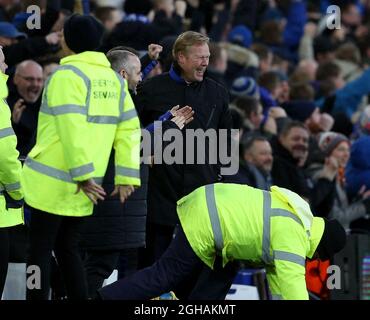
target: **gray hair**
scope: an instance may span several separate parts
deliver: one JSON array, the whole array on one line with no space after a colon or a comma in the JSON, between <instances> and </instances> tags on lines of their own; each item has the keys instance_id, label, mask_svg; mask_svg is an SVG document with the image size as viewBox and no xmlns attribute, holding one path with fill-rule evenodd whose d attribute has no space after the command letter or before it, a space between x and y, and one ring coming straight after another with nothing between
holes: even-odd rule
<instances>
[{"instance_id":1,"label":"gray hair","mask_svg":"<svg viewBox=\"0 0 370 320\"><path fill-rule=\"evenodd\" d=\"M111 68L117 72L119 73L122 69L123 69L130 74L131 70L130 59L133 57L139 58L135 54L127 50L113 50L107 53L107 58L111 64Z\"/></svg>"}]
</instances>

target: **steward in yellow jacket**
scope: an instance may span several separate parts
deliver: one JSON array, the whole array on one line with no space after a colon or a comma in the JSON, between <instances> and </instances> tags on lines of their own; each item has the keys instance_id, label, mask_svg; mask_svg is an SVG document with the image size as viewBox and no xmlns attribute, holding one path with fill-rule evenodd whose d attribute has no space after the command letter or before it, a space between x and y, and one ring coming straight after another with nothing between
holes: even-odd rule
<instances>
[{"instance_id":1,"label":"steward in yellow jacket","mask_svg":"<svg viewBox=\"0 0 370 320\"><path fill-rule=\"evenodd\" d=\"M273 299L309 299L305 281L305 259L314 257L315 251L322 259L332 255L344 247L346 239L345 231L336 220L328 221L317 217L313 217L308 204L296 194L288 190L274 186L270 192L243 185L218 183L200 187L177 202L177 209L182 228L178 233L168 249L152 267L139 271L134 275L101 289L99 293L103 299L149 299L174 289L184 279L202 262L212 269L217 254L222 256L224 267L230 260L244 260L255 266L266 267L269 286Z\"/></svg>"},{"instance_id":2,"label":"steward in yellow jacket","mask_svg":"<svg viewBox=\"0 0 370 320\"><path fill-rule=\"evenodd\" d=\"M140 124L126 82L112 69L105 55L94 51L99 46L104 30L103 26L92 16L83 16L75 14L65 21L62 45L67 56L61 60L60 66L48 79L44 89L38 122L36 145L29 153L24 166L22 183L24 187L25 201L32 209L30 232L30 251L29 264L39 266L41 270L41 288L27 288L27 299L47 299L49 292L49 280L51 251L54 250L65 280L67 294L69 299L87 299L87 291L81 259L78 251L79 233L83 224L83 217L91 215L93 211L93 203L104 199L105 193L101 185L108 163L111 150L115 148L115 193L119 193L122 202L129 196L135 186L140 186Z\"/></svg>"},{"instance_id":3,"label":"steward in yellow jacket","mask_svg":"<svg viewBox=\"0 0 370 320\"><path fill-rule=\"evenodd\" d=\"M16 149L17 139L11 126L11 115L9 107L5 102L8 94L7 82L8 76L4 74L7 67L4 61L4 55L1 48L0 50L0 139L0 298L2 294L7 272L9 251L9 241L8 228L23 223L23 195L20 184L21 164L18 160L19 153Z\"/></svg>"}]
</instances>

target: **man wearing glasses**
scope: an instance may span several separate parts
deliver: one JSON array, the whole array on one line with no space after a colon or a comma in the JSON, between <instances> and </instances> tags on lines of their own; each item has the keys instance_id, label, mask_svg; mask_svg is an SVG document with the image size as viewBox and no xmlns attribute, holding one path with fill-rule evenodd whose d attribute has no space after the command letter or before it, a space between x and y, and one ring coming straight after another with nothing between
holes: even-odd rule
<instances>
[{"instance_id":1,"label":"man wearing glasses","mask_svg":"<svg viewBox=\"0 0 370 320\"><path fill-rule=\"evenodd\" d=\"M34 145L37 125L38 114L41 103L41 94L44 85L43 70L39 64L32 60L26 60L17 65L13 79L14 87L7 100L12 112L12 124L18 139L17 149L20 153L21 157L25 157Z\"/></svg>"}]
</instances>

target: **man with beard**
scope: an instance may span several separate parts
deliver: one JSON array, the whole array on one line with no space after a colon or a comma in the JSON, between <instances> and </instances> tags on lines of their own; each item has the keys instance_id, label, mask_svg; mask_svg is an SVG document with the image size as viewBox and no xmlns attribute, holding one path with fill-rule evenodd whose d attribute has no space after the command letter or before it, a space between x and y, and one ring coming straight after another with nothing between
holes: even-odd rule
<instances>
[{"instance_id":1,"label":"man with beard","mask_svg":"<svg viewBox=\"0 0 370 320\"><path fill-rule=\"evenodd\" d=\"M309 133L304 124L298 121L291 121L286 124L276 138L272 140L274 159L272 170L272 177L275 185L286 188L295 192L306 199L310 199L310 186L308 181L305 177L303 167L306 161L308 154Z\"/></svg>"},{"instance_id":2,"label":"man with beard","mask_svg":"<svg viewBox=\"0 0 370 320\"><path fill-rule=\"evenodd\" d=\"M17 66L13 81L16 89L10 94L7 100L12 112L12 124L18 140L17 148L21 156L25 157L34 145L37 126L38 115L41 103L41 93L44 85L43 70L39 64L32 60L25 60Z\"/></svg>"}]
</instances>

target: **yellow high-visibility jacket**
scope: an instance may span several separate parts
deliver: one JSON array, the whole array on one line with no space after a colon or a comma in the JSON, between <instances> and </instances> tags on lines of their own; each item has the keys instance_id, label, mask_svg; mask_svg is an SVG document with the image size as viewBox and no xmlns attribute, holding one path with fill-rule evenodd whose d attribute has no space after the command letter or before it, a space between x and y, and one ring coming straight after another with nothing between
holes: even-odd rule
<instances>
[{"instance_id":1,"label":"yellow high-visibility jacket","mask_svg":"<svg viewBox=\"0 0 370 320\"><path fill-rule=\"evenodd\" d=\"M20 183L21 168L21 164L18 160L19 152L16 150L17 140L11 125L11 115L9 107L5 100L8 94L8 91L6 83L8 77L0 71L0 227L8 227L17 225L23 223L23 209L6 209L6 204L4 196L5 191L8 195L15 200L21 200L23 196Z\"/></svg>"},{"instance_id":2,"label":"yellow high-visibility jacket","mask_svg":"<svg viewBox=\"0 0 370 320\"><path fill-rule=\"evenodd\" d=\"M116 72L111 69L109 61L103 53L87 51L79 54L69 56L61 60L61 65L47 80L43 94L38 123L36 144L29 154L25 162L22 179L26 203L33 207L46 212L66 216L84 216L91 215L93 210L93 204L82 191L76 194L77 182L93 178L100 184L105 173L112 147L115 149L115 185L121 185L128 184L140 187L140 125L134 105L128 90L128 85Z\"/></svg>"},{"instance_id":3,"label":"yellow high-visibility jacket","mask_svg":"<svg viewBox=\"0 0 370 320\"><path fill-rule=\"evenodd\" d=\"M313 255L323 234L324 228L324 219L313 217L306 202L296 194L282 188L272 187L270 192L257 189L244 185L216 183L199 188L178 201L177 210L183 230L192 248L199 258L207 265L212 268L217 254L222 256L224 265L231 260L244 260L256 266L265 266L270 289L274 299L308 299L305 278L305 259Z\"/></svg>"}]
</instances>

